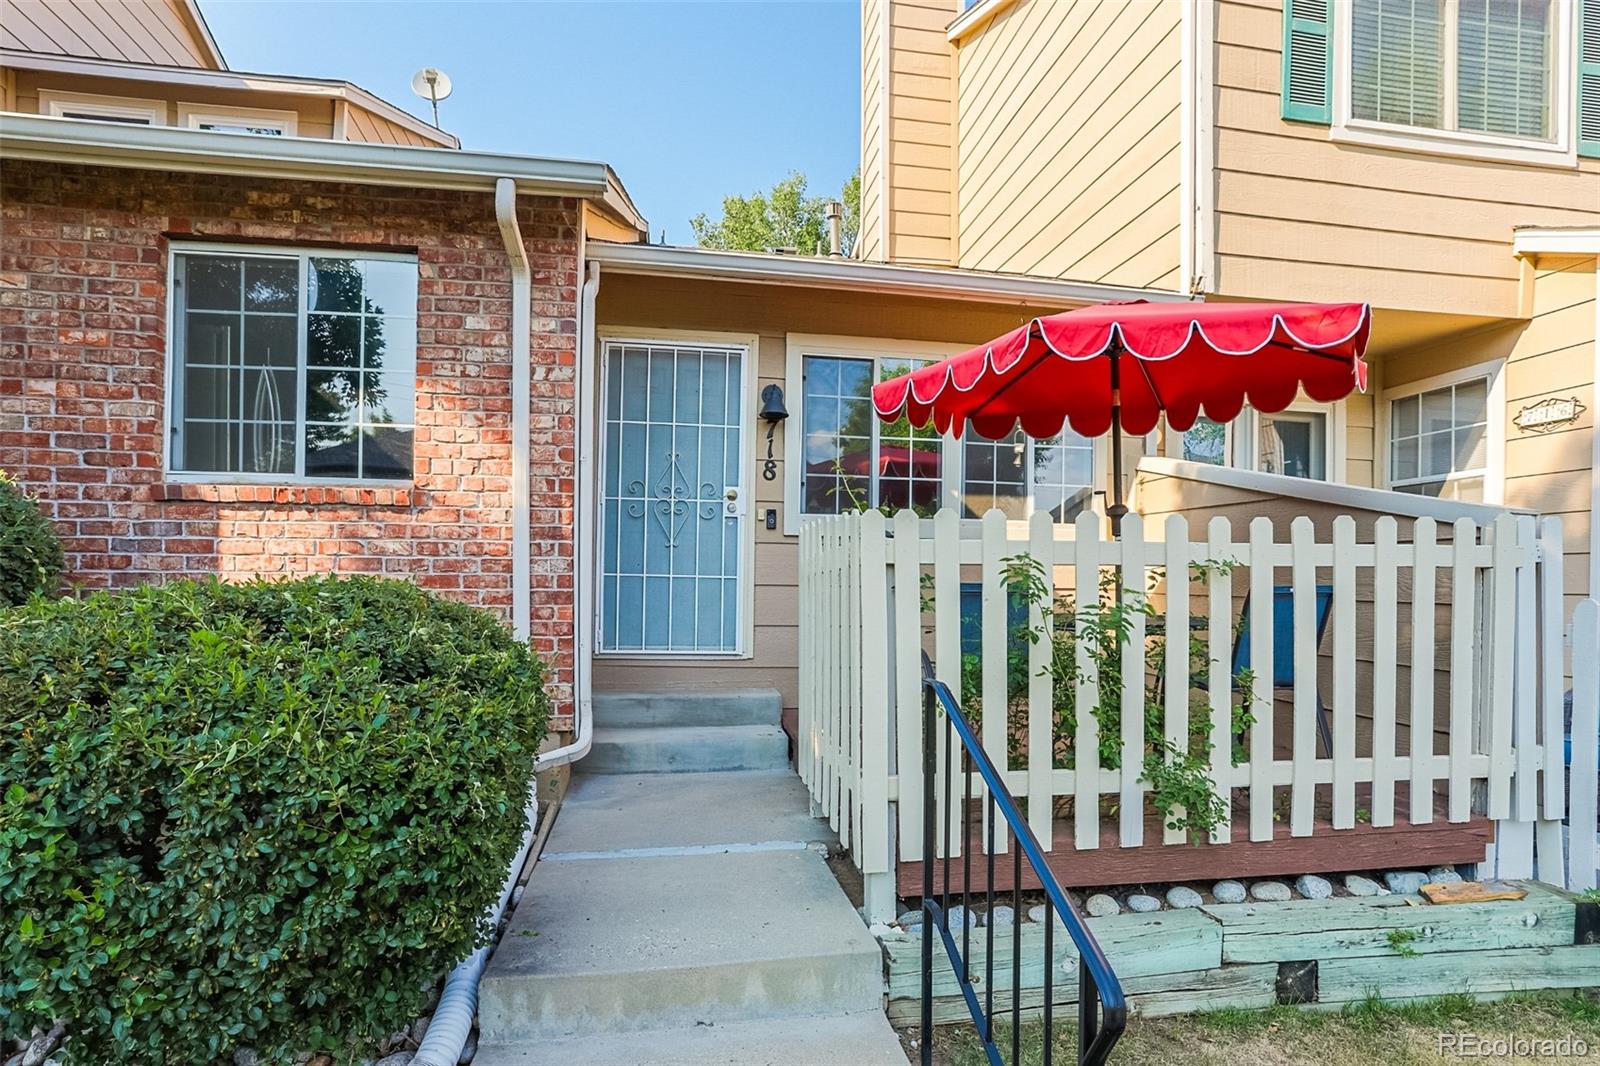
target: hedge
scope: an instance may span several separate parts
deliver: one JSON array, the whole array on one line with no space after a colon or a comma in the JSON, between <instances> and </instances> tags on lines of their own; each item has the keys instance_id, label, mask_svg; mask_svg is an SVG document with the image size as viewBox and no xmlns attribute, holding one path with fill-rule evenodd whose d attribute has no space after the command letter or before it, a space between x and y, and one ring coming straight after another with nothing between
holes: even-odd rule
<instances>
[{"instance_id":1,"label":"hedge","mask_svg":"<svg viewBox=\"0 0 1600 1066\"><path fill-rule=\"evenodd\" d=\"M532 767L549 717L542 666L492 615L432 597L404 581L315 579L242 585L182 582L78 599L41 599L0 616L0 902L0 1036L17 1037L58 1017L68 1020L67 1054L73 1063L202 1063L225 1059L239 1046L255 1047L264 1061L287 1061L298 1050L345 1052L405 1025L421 1008L427 985L489 936L485 917L519 845Z\"/></svg>"},{"instance_id":2,"label":"hedge","mask_svg":"<svg viewBox=\"0 0 1600 1066\"><path fill-rule=\"evenodd\" d=\"M36 593L50 594L55 591L63 563L63 554L59 537L49 521L11 479L0 471L0 607L13 606L24 602Z\"/></svg>"}]
</instances>

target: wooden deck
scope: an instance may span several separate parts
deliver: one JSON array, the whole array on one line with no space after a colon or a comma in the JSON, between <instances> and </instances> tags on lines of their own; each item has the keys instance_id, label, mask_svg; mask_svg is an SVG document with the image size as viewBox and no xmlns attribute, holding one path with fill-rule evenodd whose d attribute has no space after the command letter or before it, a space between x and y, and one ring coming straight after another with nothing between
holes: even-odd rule
<instances>
[{"instance_id":1,"label":"wooden deck","mask_svg":"<svg viewBox=\"0 0 1600 1066\"><path fill-rule=\"evenodd\" d=\"M1047 854L1050 867L1063 887L1088 887L1411 868L1482 861L1493 836L1493 821L1479 814L1462 823L1448 822L1445 796L1436 794L1434 822L1412 826L1403 788L1395 801L1395 825L1381 828L1363 822L1342 831L1333 828L1324 789L1320 789L1313 835L1293 837L1286 821L1276 823L1271 841L1251 842L1247 808L1241 798L1236 798L1230 844L1162 844L1162 828L1154 813L1146 819L1144 847L1119 847L1116 818L1103 818L1100 848L1080 851L1072 847L1073 827L1070 820L1056 820L1055 849ZM975 802L970 841L970 892L982 892L987 886L987 859L982 853L982 828ZM935 865L935 891L944 892L947 868L951 892L963 891L967 854ZM897 890L902 897L921 897L922 864L902 861L897 868ZM994 887L1005 891L1013 886L1014 855L1010 851L994 856ZM1038 889L1039 882L1023 862L1022 888ZM1370 807L1364 787L1358 791L1358 807Z\"/></svg>"}]
</instances>

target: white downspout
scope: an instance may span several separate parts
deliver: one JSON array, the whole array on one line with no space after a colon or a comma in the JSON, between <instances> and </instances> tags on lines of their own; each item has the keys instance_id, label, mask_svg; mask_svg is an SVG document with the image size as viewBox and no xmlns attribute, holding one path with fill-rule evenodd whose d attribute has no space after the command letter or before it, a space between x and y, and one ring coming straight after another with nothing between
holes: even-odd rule
<instances>
[{"instance_id":1,"label":"white downspout","mask_svg":"<svg viewBox=\"0 0 1600 1066\"><path fill-rule=\"evenodd\" d=\"M511 359L512 424L513 630L518 640L527 641L530 629L531 532L528 469L531 405L531 271L516 214L517 190L514 179L499 178L495 188L495 214L505 244L512 280ZM479 981L493 945L475 950L448 975L424 1039L412 1060L413 1066L456 1066L470 1034L477 1007ZM537 816L536 788L530 780L521 843L500 894L490 911L491 925L497 928L534 841Z\"/></svg>"},{"instance_id":2,"label":"white downspout","mask_svg":"<svg viewBox=\"0 0 1600 1066\"><path fill-rule=\"evenodd\" d=\"M578 401L575 422L577 440L576 519L574 535L575 631L575 738L572 743L540 755L535 769L542 771L574 762L588 755L593 740L592 685L592 659L595 611L591 553L594 545L595 503L594 438L589 418L596 409L596 302L600 279L600 262L586 262L587 275L580 294L576 371L578 379Z\"/></svg>"}]
</instances>

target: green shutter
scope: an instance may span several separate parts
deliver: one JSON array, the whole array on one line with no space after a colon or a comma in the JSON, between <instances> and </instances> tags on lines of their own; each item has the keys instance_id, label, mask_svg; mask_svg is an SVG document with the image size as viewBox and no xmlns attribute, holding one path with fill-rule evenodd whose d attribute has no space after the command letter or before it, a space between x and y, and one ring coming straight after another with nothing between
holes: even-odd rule
<instances>
[{"instance_id":1,"label":"green shutter","mask_svg":"<svg viewBox=\"0 0 1600 1066\"><path fill-rule=\"evenodd\" d=\"M1332 0L1284 0L1281 110L1285 119L1326 124L1331 123L1332 105ZM1600 0L1588 0L1590 6L1600 6Z\"/></svg>"},{"instance_id":2,"label":"green shutter","mask_svg":"<svg viewBox=\"0 0 1600 1066\"><path fill-rule=\"evenodd\" d=\"M1580 0L1579 8L1578 57L1578 155L1600 158L1600 0Z\"/></svg>"}]
</instances>

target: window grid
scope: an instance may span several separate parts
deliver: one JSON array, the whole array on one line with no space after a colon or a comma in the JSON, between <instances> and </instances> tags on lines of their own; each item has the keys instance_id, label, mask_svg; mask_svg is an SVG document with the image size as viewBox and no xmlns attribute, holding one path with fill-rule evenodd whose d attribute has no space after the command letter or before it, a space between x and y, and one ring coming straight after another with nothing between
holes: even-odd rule
<instances>
[{"instance_id":1,"label":"window grid","mask_svg":"<svg viewBox=\"0 0 1600 1066\"><path fill-rule=\"evenodd\" d=\"M251 479L364 482L410 480L414 473L416 259L377 253L289 252L187 248L173 250L172 271L175 282L169 381L170 471L177 475ZM312 421L311 427L347 429L345 444L354 450L354 472L308 473L310 442L306 419L310 375L331 365L310 363L308 323L312 315L358 319L356 363L336 370L356 377L353 406L346 422ZM315 286L309 276L312 260L347 264L364 279L359 299L366 300L365 274L368 264L401 264L389 278L390 286L399 278L402 286L393 292L400 305L388 310L359 306L350 312L311 309ZM380 377L377 367L367 367L368 320L399 324L398 335L381 337L386 342L399 341L404 370L385 369L380 375L397 383L409 401L405 422L390 420L369 413L366 376ZM231 306L198 306L190 267L200 264L237 266L238 297ZM228 381L227 410L220 416L194 413L187 380L193 371L238 375L237 388ZM289 310L252 308L252 273L288 264L295 271ZM225 362L204 358L190 362L191 328L224 317L238 321L227 341ZM228 426L226 462L208 468L187 456L188 444L199 434L187 430L207 426ZM293 353L253 352L250 320L294 322ZM264 418L247 404L250 373L258 377L257 408L264 384L277 417ZM291 378L292 410L286 410L281 381ZM395 438L392 454L376 442L382 434ZM269 448L262 448L264 426L275 436ZM265 468L259 458L264 449L277 458ZM247 463L246 449L254 442L255 463ZM371 437L375 459L369 463L365 453Z\"/></svg>"},{"instance_id":2,"label":"window grid","mask_svg":"<svg viewBox=\"0 0 1600 1066\"><path fill-rule=\"evenodd\" d=\"M1489 383L1487 377L1477 377L1390 401L1389 483L1392 489L1438 496L1448 482L1484 478L1487 474L1488 401Z\"/></svg>"}]
</instances>

